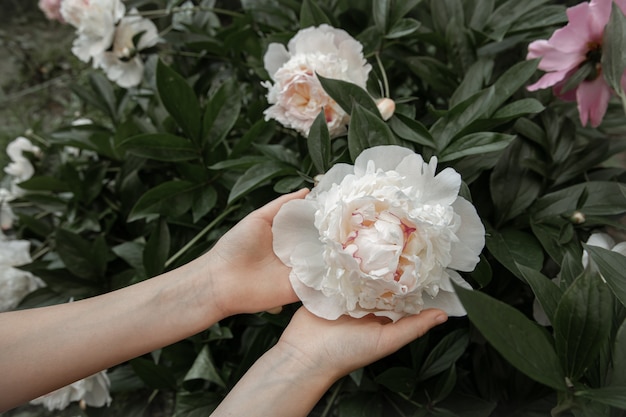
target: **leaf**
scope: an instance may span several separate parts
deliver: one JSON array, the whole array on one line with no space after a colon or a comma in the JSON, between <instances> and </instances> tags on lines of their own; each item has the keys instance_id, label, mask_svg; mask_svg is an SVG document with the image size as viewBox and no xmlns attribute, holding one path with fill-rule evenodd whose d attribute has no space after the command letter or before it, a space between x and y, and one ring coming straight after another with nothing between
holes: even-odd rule
<instances>
[{"instance_id":1,"label":"leaf","mask_svg":"<svg viewBox=\"0 0 626 417\"><path fill-rule=\"evenodd\" d=\"M316 74L322 86L329 96L334 99L345 112L349 114L352 114L353 103L357 103L376 115L380 117L380 113L374 101L367 91L353 83L341 80L326 78L318 74Z\"/></svg>"},{"instance_id":2,"label":"leaf","mask_svg":"<svg viewBox=\"0 0 626 417\"><path fill-rule=\"evenodd\" d=\"M215 94L211 98L208 103L204 112L202 133L203 139L203 143L211 145L207 148L214 149L223 141L231 130L237 121L241 112L242 100L240 92L232 80L222 84Z\"/></svg>"},{"instance_id":3,"label":"leaf","mask_svg":"<svg viewBox=\"0 0 626 417\"><path fill-rule=\"evenodd\" d=\"M584 248L588 253L590 258L597 267L603 278L605 280L616 297L626 307L626 281L624 278L624 271L626 271L626 257L620 253L608 250L600 247L583 244Z\"/></svg>"},{"instance_id":4,"label":"leaf","mask_svg":"<svg viewBox=\"0 0 626 417\"><path fill-rule=\"evenodd\" d=\"M141 196L132 209L128 217L128 221L130 222L157 214L173 217L177 217L188 211L192 204L194 191L201 185L186 181L175 180L163 183L149 190Z\"/></svg>"},{"instance_id":5,"label":"leaf","mask_svg":"<svg viewBox=\"0 0 626 417\"><path fill-rule=\"evenodd\" d=\"M420 122L399 113L396 113L388 122L391 129L397 136L405 140L419 144L434 149L435 145L434 140L426 127Z\"/></svg>"},{"instance_id":6,"label":"leaf","mask_svg":"<svg viewBox=\"0 0 626 417\"><path fill-rule=\"evenodd\" d=\"M196 358L192 366L184 377L184 381L187 381L195 379L202 379L214 383L223 388L226 388L226 385L215 366L211 357L208 345L204 345L204 346Z\"/></svg>"},{"instance_id":7,"label":"leaf","mask_svg":"<svg viewBox=\"0 0 626 417\"><path fill-rule=\"evenodd\" d=\"M480 288L484 287L490 283L493 276L493 272L491 267L485 256L482 253L480 256L480 261L470 275L480 286Z\"/></svg>"},{"instance_id":8,"label":"leaf","mask_svg":"<svg viewBox=\"0 0 626 417\"><path fill-rule=\"evenodd\" d=\"M565 377L554 348L543 329L527 318L520 312L514 308L504 303L478 291L468 290L454 285L457 294L467 313L470 320L487 340L505 359L522 372L531 378L543 384L560 391L566 391Z\"/></svg>"},{"instance_id":9,"label":"leaf","mask_svg":"<svg viewBox=\"0 0 626 417\"><path fill-rule=\"evenodd\" d=\"M618 92L620 96L624 94L621 84L622 75L626 69L626 17L617 4L611 1L612 7L610 17L603 34L601 63L602 67L602 74L609 85L614 91Z\"/></svg>"},{"instance_id":10,"label":"leaf","mask_svg":"<svg viewBox=\"0 0 626 417\"><path fill-rule=\"evenodd\" d=\"M388 126L377 116L366 109L366 108L355 102L353 110L348 132L348 144L350 155L353 161L364 149L380 145L387 145L396 144L396 140Z\"/></svg>"},{"instance_id":11,"label":"leaf","mask_svg":"<svg viewBox=\"0 0 626 417\"><path fill-rule=\"evenodd\" d=\"M276 177L296 173L295 169L273 161L269 161L252 166L243 174L236 181L232 188L228 198L228 204L230 204L248 193L266 181Z\"/></svg>"},{"instance_id":12,"label":"leaf","mask_svg":"<svg viewBox=\"0 0 626 417\"><path fill-rule=\"evenodd\" d=\"M516 262L516 264L523 278L530 286L536 298L552 324L560 300L564 292L551 280L536 269L530 268Z\"/></svg>"},{"instance_id":13,"label":"leaf","mask_svg":"<svg viewBox=\"0 0 626 417\"><path fill-rule=\"evenodd\" d=\"M185 391L179 391L176 395L176 407L172 417L206 417L213 413L220 403L223 398L224 397L213 392L209 392L203 391L190 393Z\"/></svg>"},{"instance_id":14,"label":"leaf","mask_svg":"<svg viewBox=\"0 0 626 417\"><path fill-rule=\"evenodd\" d=\"M451 96L449 103L451 109L461 102L467 99L476 93L483 89L483 88L491 76L494 64L494 60L489 60L485 58L480 58L468 68L461 83Z\"/></svg>"},{"instance_id":15,"label":"leaf","mask_svg":"<svg viewBox=\"0 0 626 417\"><path fill-rule=\"evenodd\" d=\"M304 0L301 7L300 12L300 28L305 28L313 26L318 26L322 24L328 24L334 26L330 19L320 7L316 1L310 0Z\"/></svg>"},{"instance_id":16,"label":"leaf","mask_svg":"<svg viewBox=\"0 0 626 417\"><path fill-rule=\"evenodd\" d=\"M376 27L381 34L386 35L389 23L389 17L391 5L391 0L378 0L372 2L372 16Z\"/></svg>"},{"instance_id":17,"label":"leaf","mask_svg":"<svg viewBox=\"0 0 626 417\"><path fill-rule=\"evenodd\" d=\"M104 273L106 269L106 252L104 257L97 253L98 245L94 242L90 242L79 235L66 229L58 228L55 234L56 250L64 265L71 273L80 278L92 280L104 277ZM105 245L105 251L107 250Z\"/></svg>"},{"instance_id":18,"label":"leaf","mask_svg":"<svg viewBox=\"0 0 626 417\"><path fill-rule=\"evenodd\" d=\"M201 126L201 116L200 107L196 96L193 90L182 76L159 60L157 65L156 76L156 82L159 95L164 106L168 112L182 129L188 137L197 142L199 142Z\"/></svg>"},{"instance_id":19,"label":"leaf","mask_svg":"<svg viewBox=\"0 0 626 417\"><path fill-rule=\"evenodd\" d=\"M610 386L601 388L589 389L575 392L575 396L581 397L617 408L622 410L626 410L626 386Z\"/></svg>"},{"instance_id":20,"label":"leaf","mask_svg":"<svg viewBox=\"0 0 626 417\"><path fill-rule=\"evenodd\" d=\"M394 392L408 393L412 391L416 384L415 372L412 368L402 367L393 367L388 369L387 369L375 377L374 381L379 384L384 386Z\"/></svg>"},{"instance_id":21,"label":"leaf","mask_svg":"<svg viewBox=\"0 0 626 417\"><path fill-rule=\"evenodd\" d=\"M439 156L439 162L445 162L455 160L465 156L482 154L500 151L506 148L515 138L515 136L494 132L477 132L455 139L448 147L443 150Z\"/></svg>"},{"instance_id":22,"label":"leaf","mask_svg":"<svg viewBox=\"0 0 626 417\"><path fill-rule=\"evenodd\" d=\"M434 58L427 56L412 56L406 59L406 64L410 70L414 73L430 88L441 94L448 96L452 94L456 86L455 82L456 74L452 71L442 62Z\"/></svg>"},{"instance_id":23,"label":"leaf","mask_svg":"<svg viewBox=\"0 0 626 417\"><path fill-rule=\"evenodd\" d=\"M444 336L438 344L432 349L427 357L424 361L417 375L419 381L423 381L448 369L457 361L467 348L469 343L469 336L466 330L462 329L457 329Z\"/></svg>"},{"instance_id":24,"label":"leaf","mask_svg":"<svg viewBox=\"0 0 626 417\"><path fill-rule=\"evenodd\" d=\"M135 241L130 242L125 242L111 248L111 249L115 254L126 262L135 270L137 275L142 278L147 278L143 264L143 254L145 245Z\"/></svg>"},{"instance_id":25,"label":"leaf","mask_svg":"<svg viewBox=\"0 0 626 417\"><path fill-rule=\"evenodd\" d=\"M593 273L588 269L564 292L554 315L553 326L557 352L562 361L567 377L576 382L597 357L604 344L608 343L612 323L613 305L611 292L598 273Z\"/></svg>"},{"instance_id":26,"label":"leaf","mask_svg":"<svg viewBox=\"0 0 626 417\"><path fill-rule=\"evenodd\" d=\"M57 178L49 176L35 176L27 180L19 183L19 187L25 190L34 191L40 191L63 192L70 191L70 186L63 181Z\"/></svg>"},{"instance_id":27,"label":"leaf","mask_svg":"<svg viewBox=\"0 0 626 417\"><path fill-rule=\"evenodd\" d=\"M613 370L611 380L611 386L619 386L623 387L626 386L626 373L622 371L626 368L626 321L625 319L619 327L615 337L615 339L612 351L613 365Z\"/></svg>"},{"instance_id":28,"label":"leaf","mask_svg":"<svg viewBox=\"0 0 626 417\"><path fill-rule=\"evenodd\" d=\"M405 18L396 22L385 35L385 39L397 39L411 34L418 30L421 26L420 22L414 19L410 18Z\"/></svg>"},{"instance_id":29,"label":"leaf","mask_svg":"<svg viewBox=\"0 0 626 417\"><path fill-rule=\"evenodd\" d=\"M144 269L148 278L156 276L160 274L164 271L165 266L170 250L170 235L167 222L162 218L157 224L146 243L143 253L143 263Z\"/></svg>"},{"instance_id":30,"label":"leaf","mask_svg":"<svg viewBox=\"0 0 626 417\"><path fill-rule=\"evenodd\" d=\"M115 94L112 84L104 75L99 72L91 72L89 78L89 82L92 89L101 103L101 108L103 108L113 122L117 122L118 118Z\"/></svg>"},{"instance_id":31,"label":"leaf","mask_svg":"<svg viewBox=\"0 0 626 417\"><path fill-rule=\"evenodd\" d=\"M126 150L127 152L140 157L156 160L170 162L175 162L191 160L200 156L197 148L186 138L165 133L148 133L131 137L123 141L119 146Z\"/></svg>"},{"instance_id":32,"label":"leaf","mask_svg":"<svg viewBox=\"0 0 626 417\"><path fill-rule=\"evenodd\" d=\"M157 364L150 360L142 358L135 358L130 361L131 366L135 372L148 387L155 389L175 389L176 385L176 378L170 369L164 366Z\"/></svg>"},{"instance_id":33,"label":"leaf","mask_svg":"<svg viewBox=\"0 0 626 417\"><path fill-rule=\"evenodd\" d=\"M521 88L526 85L527 81L532 77L536 70L539 60L525 60L514 65L499 77L493 85L495 92L493 99L487 104L488 108L484 110L486 115L491 115L507 100L516 92Z\"/></svg>"},{"instance_id":34,"label":"leaf","mask_svg":"<svg viewBox=\"0 0 626 417\"><path fill-rule=\"evenodd\" d=\"M311 126L307 140L307 145L310 157L318 173L324 173L331 167L331 147L329 131L326 123L324 110L322 109Z\"/></svg>"},{"instance_id":35,"label":"leaf","mask_svg":"<svg viewBox=\"0 0 626 417\"><path fill-rule=\"evenodd\" d=\"M460 103L451 109L442 117L437 120L430 129L430 132L435 141L439 153L448 146L457 135L473 122L484 115L490 103L494 98L494 88L490 87L475 94L468 99Z\"/></svg>"},{"instance_id":36,"label":"leaf","mask_svg":"<svg viewBox=\"0 0 626 417\"><path fill-rule=\"evenodd\" d=\"M548 217L557 216L555 217L565 216L569 217L573 211L578 210L586 215L599 216L609 216L621 214L626 210L626 184L615 182L593 181L589 181L565 188L543 196L534 202L531 208L532 212L532 217L536 220ZM583 204L579 206L579 197L585 192L587 197Z\"/></svg>"},{"instance_id":37,"label":"leaf","mask_svg":"<svg viewBox=\"0 0 626 417\"><path fill-rule=\"evenodd\" d=\"M520 264L526 266L532 269L539 270L542 268L544 258L543 251L537 240L531 234L521 231L513 229L503 229L499 231L489 228L486 237L486 245L490 253L503 265L517 277L522 279L523 275L516 265Z\"/></svg>"},{"instance_id":38,"label":"leaf","mask_svg":"<svg viewBox=\"0 0 626 417\"><path fill-rule=\"evenodd\" d=\"M193 222L195 223L201 218L214 208L217 202L217 192L214 187L210 186L199 188L196 192L195 192L191 209L192 207Z\"/></svg>"},{"instance_id":39,"label":"leaf","mask_svg":"<svg viewBox=\"0 0 626 417\"><path fill-rule=\"evenodd\" d=\"M539 101L533 98L527 98L515 101L504 106L499 109L493 114L492 119L509 120L517 119L523 116L530 114L538 113L542 112L545 108Z\"/></svg>"}]
</instances>

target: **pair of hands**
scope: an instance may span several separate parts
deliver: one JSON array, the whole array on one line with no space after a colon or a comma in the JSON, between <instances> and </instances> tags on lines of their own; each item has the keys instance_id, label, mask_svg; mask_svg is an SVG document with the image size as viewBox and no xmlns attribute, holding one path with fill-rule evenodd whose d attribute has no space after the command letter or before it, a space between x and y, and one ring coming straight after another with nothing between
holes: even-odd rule
<instances>
[{"instance_id":1,"label":"pair of hands","mask_svg":"<svg viewBox=\"0 0 626 417\"><path fill-rule=\"evenodd\" d=\"M426 310L417 315L404 318L393 324L384 318L370 317L355 319L347 316L331 321L317 317L304 308L299 308L276 346L287 354L296 354L313 369L334 374L339 377L392 353L448 318L443 311L435 309ZM211 259L223 273L216 280L216 294L227 294L220 306L225 316L241 313L251 313L268 310L299 301L288 280L289 270L274 254L272 246L272 222L280 207L289 200L306 197L307 190L300 191L282 196L250 214L224 235L210 252Z\"/></svg>"}]
</instances>

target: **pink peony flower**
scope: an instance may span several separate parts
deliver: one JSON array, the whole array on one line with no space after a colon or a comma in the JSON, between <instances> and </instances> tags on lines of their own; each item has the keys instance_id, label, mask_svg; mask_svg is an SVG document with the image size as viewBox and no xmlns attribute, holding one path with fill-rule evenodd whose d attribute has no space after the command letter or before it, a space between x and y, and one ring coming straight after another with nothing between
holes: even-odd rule
<instances>
[{"instance_id":1,"label":"pink peony flower","mask_svg":"<svg viewBox=\"0 0 626 417\"><path fill-rule=\"evenodd\" d=\"M604 29L609 20L613 1L609 0L591 0L566 9L569 23L564 27L555 31L550 40L538 40L530 43L527 59L541 58L538 68L547 72L538 81L528 87L529 92L553 86L557 95L566 100L576 99L581 123L585 126L589 120L593 127L597 127L601 122L605 114L612 91L602 75L602 70L600 62L602 55L602 44ZM563 91L564 84L584 65L591 65L591 71L582 82L569 91ZM626 11L626 0L614 0L623 12ZM626 86L626 72L621 83Z\"/></svg>"},{"instance_id":2,"label":"pink peony flower","mask_svg":"<svg viewBox=\"0 0 626 417\"><path fill-rule=\"evenodd\" d=\"M47 19L52 20L57 20L63 23L65 23L60 11L61 4L61 0L39 0L38 6L41 11L46 15Z\"/></svg>"}]
</instances>

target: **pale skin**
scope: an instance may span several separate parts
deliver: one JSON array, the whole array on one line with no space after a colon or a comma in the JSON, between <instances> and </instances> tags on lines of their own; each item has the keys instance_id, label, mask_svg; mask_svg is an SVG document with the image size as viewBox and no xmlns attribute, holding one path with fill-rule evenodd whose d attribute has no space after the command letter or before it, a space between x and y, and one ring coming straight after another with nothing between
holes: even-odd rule
<instances>
[{"instance_id":1,"label":"pale skin","mask_svg":"<svg viewBox=\"0 0 626 417\"><path fill-rule=\"evenodd\" d=\"M210 251L178 269L111 293L67 304L0 314L0 413L87 376L199 333L222 319L235 314L261 312L298 301L288 281L289 269L273 254L271 226L273 218L282 204L292 199L303 198L307 191L303 190L277 199L249 215L226 234ZM301 307L294 316L278 343L259 359L237 384L215 412L214 416L306 416L328 388L343 375L390 354L448 318L442 311L432 309L390 324L375 318L355 319L347 317L334 321L320 319Z\"/></svg>"}]
</instances>

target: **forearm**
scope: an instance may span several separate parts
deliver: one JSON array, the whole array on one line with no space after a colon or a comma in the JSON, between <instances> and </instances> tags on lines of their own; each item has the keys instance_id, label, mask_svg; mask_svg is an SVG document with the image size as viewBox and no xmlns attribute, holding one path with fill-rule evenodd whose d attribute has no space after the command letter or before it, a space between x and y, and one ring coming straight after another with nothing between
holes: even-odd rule
<instances>
[{"instance_id":1,"label":"forearm","mask_svg":"<svg viewBox=\"0 0 626 417\"><path fill-rule=\"evenodd\" d=\"M210 272L201 258L178 270L111 293L71 303L43 308L5 313L0 315L0 412L99 371L198 333L223 318L221 311L215 303L219 296L211 294L212 277L202 276Z\"/></svg>"},{"instance_id":2,"label":"forearm","mask_svg":"<svg viewBox=\"0 0 626 417\"><path fill-rule=\"evenodd\" d=\"M263 355L246 373L211 416L212 417L243 416L259 416L290 417L307 416L310 411L329 388L341 376L328 372L322 372L312 364L306 362L305 358L290 349L285 349L278 344Z\"/></svg>"}]
</instances>

